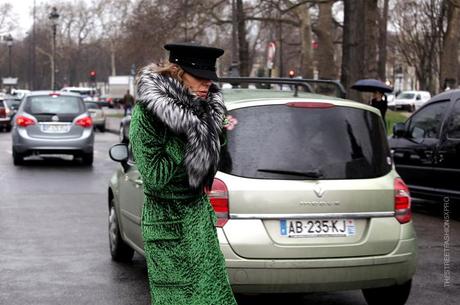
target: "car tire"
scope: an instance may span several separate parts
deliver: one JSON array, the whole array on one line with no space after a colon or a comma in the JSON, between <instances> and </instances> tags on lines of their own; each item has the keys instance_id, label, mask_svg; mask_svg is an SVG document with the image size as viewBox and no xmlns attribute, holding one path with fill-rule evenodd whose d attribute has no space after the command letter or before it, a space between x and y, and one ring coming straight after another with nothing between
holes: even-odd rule
<instances>
[{"instance_id":1,"label":"car tire","mask_svg":"<svg viewBox=\"0 0 460 305\"><path fill-rule=\"evenodd\" d=\"M415 105L410 105L409 108L409 112L413 112L417 109L415 109Z\"/></svg>"},{"instance_id":2,"label":"car tire","mask_svg":"<svg viewBox=\"0 0 460 305\"><path fill-rule=\"evenodd\" d=\"M411 288L411 280L410 280L400 285L397 285L386 287L366 289L362 290L364 297L368 305L381 305L381 304L403 305L405 304L409 296Z\"/></svg>"},{"instance_id":3,"label":"car tire","mask_svg":"<svg viewBox=\"0 0 460 305\"><path fill-rule=\"evenodd\" d=\"M134 250L127 244L123 240L120 232L118 219L114 205L112 204L110 208L109 215L109 224L108 222L109 230L109 243L111 256L114 261L123 262L131 262L134 254Z\"/></svg>"},{"instance_id":4,"label":"car tire","mask_svg":"<svg viewBox=\"0 0 460 305\"><path fill-rule=\"evenodd\" d=\"M16 166L25 164L24 163L24 154L19 153L13 149L12 150L13 164Z\"/></svg>"},{"instance_id":5,"label":"car tire","mask_svg":"<svg viewBox=\"0 0 460 305\"><path fill-rule=\"evenodd\" d=\"M106 129L104 125L103 125L99 127L99 129L101 132L105 132Z\"/></svg>"},{"instance_id":6,"label":"car tire","mask_svg":"<svg viewBox=\"0 0 460 305\"><path fill-rule=\"evenodd\" d=\"M92 166L94 158L94 153L92 152L90 153L84 153L82 156L82 161L84 165L88 166Z\"/></svg>"},{"instance_id":7,"label":"car tire","mask_svg":"<svg viewBox=\"0 0 460 305\"><path fill-rule=\"evenodd\" d=\"M8 126L5 128L6 132L10 132L12 128L12 126Z\"/></svg>"}]
</instances>

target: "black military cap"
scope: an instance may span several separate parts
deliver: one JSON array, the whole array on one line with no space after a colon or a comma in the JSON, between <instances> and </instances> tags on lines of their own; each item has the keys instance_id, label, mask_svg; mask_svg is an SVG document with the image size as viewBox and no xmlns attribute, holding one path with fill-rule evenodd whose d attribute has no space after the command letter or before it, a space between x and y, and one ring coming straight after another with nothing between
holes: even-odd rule
<instances>
[{"instance_id":1,"label":"black military cap","mask_svg":"<svg viewBox=\"0 0 460 305\"><path fill-rule=\"evenodd\" d=\"M216 73L216 59L224 53L223 49L205 46L193 43L171 43L164 46L166 50L170 51L169 61L172 63L177 64L186 72L196 77L215 81L219 80Z\"/></svg>"}]
</instances>

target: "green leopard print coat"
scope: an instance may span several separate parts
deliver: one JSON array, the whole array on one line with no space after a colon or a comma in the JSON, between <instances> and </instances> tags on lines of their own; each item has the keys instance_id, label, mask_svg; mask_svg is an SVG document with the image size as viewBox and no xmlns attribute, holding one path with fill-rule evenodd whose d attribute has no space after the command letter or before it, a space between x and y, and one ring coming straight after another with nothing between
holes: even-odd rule
<instances>
[{"instance_id":1,"label":"green leopard print coat","mask_svg":"<svg viewBox=\"0 0 460 305\"><path fill-rule=\"evenodd\" d=\"M145 254L147 262L152 304L157 305L236 305L227 275L224 258L221 252L214 225L216 220L215 214L203 189L211 184L217 169L221 144L220 139L225 110L221 93L215 85L211 87L209 97L207 101L197 99L175 79L154 73L150 67L145 67L142 72L138 84L138 99L132 115L129 137L136 163L144 183L145 198L142 214L142 228Z\"/></svg>"}]
</instances>

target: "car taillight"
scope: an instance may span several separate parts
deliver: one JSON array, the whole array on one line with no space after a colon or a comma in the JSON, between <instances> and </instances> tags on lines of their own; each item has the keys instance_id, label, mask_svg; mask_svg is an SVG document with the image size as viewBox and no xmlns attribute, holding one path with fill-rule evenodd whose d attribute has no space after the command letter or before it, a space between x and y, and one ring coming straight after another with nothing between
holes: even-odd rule
<instances>
[{"instance_id":1,"label":"car taillight","mask_svg":"<svg viewBox=\"0 0 460 305\"><path fill-rule=\"evenodd\" d=\"M408 187L401 178L396 178L394 181L395 199L394 197L395 203L395 216L398 221L402 224L407 223L411 220L412 216L411 207L411 199Z\"/></svg>"},{"instance_id":2,"label":"car taillight","mask_svg":"<svg viewBox=\"0 0 460 305\"><path fill-rule=\"evenodd\" d=\"M33 125L35 125L35 121L34 120L30 118L25 116L20 115L16 117L16 124L21 127L25 127Z\"/></svg>"},{"instance_id":3,"label":"car taillight","mask_svg":"<svg viewBox=\"0 0 460 305\"><path fill-rule=\"evenodd\" d=\"M303 108L312 108L323 109L334 108L335 106L335 105L330 103L314 102L290 102L286 104L288 107Z\"/></svg>"},{"instance_id":4,"label":"car taillight","mask_svg":"<svg viewBox=\"0 0 460 305\"><path fill-rule=\"evenodd\" d=\"M215 178L212 185L211 190L207 190L207 193L210 200L212 206L218 219L216 225L218 227L223 227L227 223L229 216L229 209L228 190L225 184L222 180Z\"/></svg>"},{"instance_id":5,"label":"car taillight","mask_svg":"<svg viewBox=\"0 0 460 305\"><path fill-rule=\"evenodd\" d=\"M6 109L4 107L0 107L0 116L5 116L6 114Z\"/></svg>"},{"instance_id":6,"label":"car taillight","mask_svg":"<svg viewBox=\"0 0 460 305\"><path fill-rule=\"evenodd\" d=\"M88 128L93 126L93 122L91 117L87 116L84 117L79 119L75 122L75 124L84 128Z\"/></svg>"}]
</instances>

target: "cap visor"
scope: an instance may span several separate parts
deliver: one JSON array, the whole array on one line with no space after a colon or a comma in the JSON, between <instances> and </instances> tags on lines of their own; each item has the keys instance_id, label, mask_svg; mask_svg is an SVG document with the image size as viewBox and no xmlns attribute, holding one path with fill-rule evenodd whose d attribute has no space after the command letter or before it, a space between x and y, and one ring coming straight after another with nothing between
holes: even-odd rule
<instances>
[{"instance_id":1,"label":"cap visor","mask_svg":"<svg viewBox=\"0 0 460 305\"><path fill-rule=\"evenodd\" d=\"M186 72L198 78L211 80L214 81L218 81L218 77L215 71L206 70L196 69L186 66L181 66L182 69Z\"/></svg>"}]
</instances>

